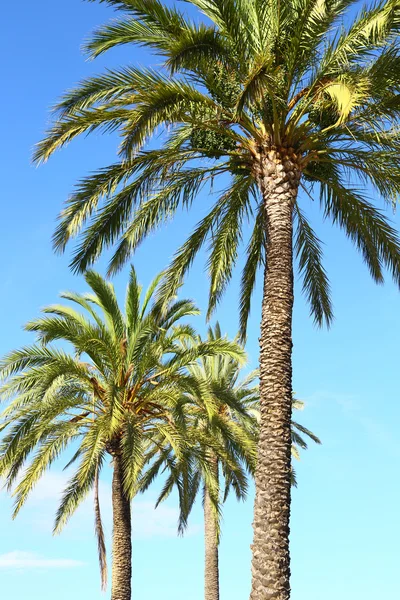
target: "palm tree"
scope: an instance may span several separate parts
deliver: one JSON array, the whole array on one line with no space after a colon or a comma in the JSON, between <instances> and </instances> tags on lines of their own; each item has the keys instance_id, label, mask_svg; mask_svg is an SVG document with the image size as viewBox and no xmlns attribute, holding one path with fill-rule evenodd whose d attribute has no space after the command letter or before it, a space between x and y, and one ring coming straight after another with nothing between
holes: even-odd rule
<instances>
[{"instance_id":1,"label":"palm tree","mask_svg":"<svg viewBox=\"0 0 400 600\"><path fill-rule=\"evenodd\" d=\"M186 409L184 413L189 414L191 427L195 439L199 437L200 453L203 448L205 461L194 460L192 466L193 477L188 480L193 484L189 491L190 499L189 506L193 505L201 480L203 484L204 536L205 543L204 584L204 600L220 600L219 581L219 545L220 535L221 491L220 471L222 470L224 485L223 502L233 488L238 500L245 500L248 486L246 472L253 473L256 461L256 420L251 411L256 401L257 391L254 372L250 373L242 382L238 381L241 365L233 358L224 356L201 358L187 369L194 381L194 393L187 393L185 399ZM207 341L222 339L219 323L213 329L209 327Z\"/></svg>"},{"instance_id":2,"label":"palm tree","mask_svg":"<svg viewBox=\"0 0 400 600\"><path fill-rule=\"evenodd\" d=\"M388 268L397 284L400 279L400 239L383 213L368 199L368 189L391 205L400 191L400 143L398 134L400 71L399 39L400 11L398 0L382 0L352 16L353 0L190 0L207 19L197 23L158 0L103 0L124 13L123 18L99 29L85 46L92 58L117 45L130 43L145 46L164 58L158 71L130 66L91 78L66 94L57 105L55 123L37 148L34 160L42 161L78 135L96 130L116 130L121 134L120 161L81 181L62 213L54 239L56 249L63 251L68 241L84 229L72 261L74 270L85 270L114 240L119 240L110 264L110 273L118 271L148 234L182 207L189 208L201 189L220 179L224 187L213 206L175 256L164 286L172 294L184 277L201 247L209 240L210 312L214 309L231 278L243 237L243 224L247 219L252 225L242 276L240 303L241 330L244 337L258 269L264 269L260 349L261 422L256 480L251 600L287 600L290 596L290 566L289 543L291 444L293 264L296 255L312 314L319 325L332 320L328 278L322 264L321 244L302 210L303 198L318 198L325 217L340 226L360 251L375 281L382 283L384 268Z\"/></svg>"},{"instance_id":3,"label":"palm tree","mask_svg":"<svg viewBox=\"0 0 400 600\"><path fill-rule=\"evenodd\" d=\"M224 480L223 502L233 487L239 501L246 499L248 484L246 472L254 472L256 457L256 422L257 386L254 382L256 374L251 372L242 382L238 381L242 362L227 355L201 357L187 368L191 388L181 396L181 407L186 419L186 431L187 447L178 460L171 446L165 457L161 456L145 474L140 485L142 491L146 490L156 473L167 468L169 475L157 501L157 505L167 497L174 485L181 493L179 530L182 534L187 525L189 514L201 488L203 492L205 555L204 573L205 577L205 600L219 600L219 562L218 558L221 508L221 469ZM208 328L207 343L224 340L218 323L214 329ZM204 342L199 336L183 345L188 349ZM235 340L238 356L243 356L243 349ZM146 459L152 462L154 457L149 453Z\"/></svg>"},{"instance_id":4,"label":"palm tree","mask_svg":"<svg viewBox=\"0 0 400 600\"><path fill-rule=\"evenodd\" d=\"M79 465L66 488L56 515L54 533L59 532L91 489L95 488L95 513L103 589L106 585L106 567L105 544L98 499L98 478L107 456L111 457L113 473L112 485L113 537L112 600L131 600L131 501L138 489L138 481L145 463L145 453L168 446L179 457L185 444L185 434L179 402L182 392L190 388L190 382L183 371L202 354L227 352L240 359L237 348L224 339L184 348L181 342L194 336L193 328L178 321L199 312L188 300L170 301L165 311L161 312L152 300L161 277L156 278L141 301L141 288L132 267L125 301L125 316L121 312L112 285L95 272L87 272L85 278L93 293L87 294L63 293L62 297L77 304L83 311L76 310L70 306L54 305L44 309L45 315L27 324L26 329L37 333L39 344L13 351L1 361L2 399L12 399L1 415L0 475L4 477L9 489L14 488L15 506L13 516L17 515L38 480L66 448L74 450L68 466L79 460ZM72 344L73 354L51 345L56 339Z\"/></svg>"},{"instance_id":5,"label":"palm tree","mask_svg":"<svg viewBox=\"0 0 400 600\"><path fill-rule=\"evenodd\" d=\"M187 368L192 380L191 390L182 396L182 405L187 421L186 433L188 444L180 459L176 460L172 447L164 456L157 455L158 459L145 474L140 485L142 491L146 490L156 474L164 465L170 473L157 501L157 505L168 497L173 485L178 487L181 499L180 534L186 528L189 515L200 489L203 488L204 534L205 544L205 600L219 600L220 595L219 580L219 552L221 504L225 502L232 488L238 500L246 500L248 485L247 474L254 475L256 460L256 451L259 423L259 400L258 371L254 370L241 379L242 364L235 358L225 355L219 355L214 357L204 356ZM292 457L300 459L299 449L307 449L304 435L320 445L320 440L308 429L292 420ZM208 329L207 341L222 340L221 330L218 322L214 327ZM305 403L293 398L293 409L302 410ZM292 483L297 486L295 473L292 468ZM156 457L149 452L147 459L150 463ZM202 342L200 336L190 344ZM221 474L224 482L223 494L221 488ZM243 350L239 344L238 353Z\"/></svg>"}]
</instances>

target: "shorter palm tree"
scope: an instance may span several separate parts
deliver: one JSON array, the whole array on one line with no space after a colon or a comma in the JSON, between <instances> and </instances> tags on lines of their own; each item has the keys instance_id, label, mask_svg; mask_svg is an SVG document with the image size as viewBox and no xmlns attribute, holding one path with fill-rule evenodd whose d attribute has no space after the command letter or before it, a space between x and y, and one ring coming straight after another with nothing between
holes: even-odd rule
<instances>
[{"instance_id":1,"label":"shorter palm tree","mask_svg":"<svg viewBox=\"0 0 400 600\"><path fill-rule=\"evenodd\" d=\"M180 514L179 529L181 533L186 528L190 512L201 488L203 493L205 548L205 600L219 600L219 546L222 505L227 499L229 492L233 489L238 500L246 500L248 487L248 475L254 476L256 463L259 420L259 390L257 369L241 379L241 372L244 362L228 355L213 356L203 356L187 368L191 381L190 390L182 396L182 406L186 421L188 445L178 461L171 447L162 455L158 454L158 460L154 460L155 456L149 453L146 459L153 464L144 475L142 483L144 491L162 467L166 467L169 473L165 485L158 498L157 505L167 497L174 486L178 488L180 500ZM307 445L304 435L316 442L321 442L313 433L297 422L292 421L292 456L299 459L299 448L306 449ZM208 328L207 343L224 340L218 322L214 329ZM305 404L293 398L293 408L302 409ZM243 347L235 340L238 355L245 352ZM292 483L296 486L296 476L292 468ZM194 342L198 344L203 341L198 337ZM193 345L193 341L189 341L189 347Z\"/></svg>"},{"instance_id":2,"label":"shorter palm tree","mask_svg":"<svg viewBox=\"0 0 400 600\"><path fill-rule=\"evenodd\" d=\"M145 463L146 452L162 451L165 445L179 460L185 446L182 412L180 401L183 393L190 389L191 381L184 371L202 355L226 352L238 358L235 346L226 341L216 341L188 346L186 342L195 336L192 327L180 323L181 319L199 312L189 300L170 301L166 310L162 313L152 299L161 277L153 282L142 300L135 272L132 267L125 303L125 316L120 310L113 287L94 271L87 272L85 278L93 293L82 295L66 292L62 297L78 305L83 311L76 310L70 306L56 305L44 309L45 316L28 323L26 329L37 333L39 343L10 353L0 362L1 398L12 402L1 413L0 476L4 477L15 498L14 517L18 513L39 479L65 449L70 448L73 454L67 465L79 464L63 495L56 517L54 531L59 532L91 489L95 489L95 514L103 588L106 584L106 566L105 545L98 500L98 478L106 458L110 455L113 471L112 489L113 535L112 600L131 600L131 501L138 489L138 481ZM50 344L55 340L67 341L72 347L72 353Z\"/></svg>"},{"instance_id":3,"label":"shorter palm tree","mask_svg":"<svg viewBox=\"0 0 400 600\"><path fill-rule=\"evenodd\" d=\"M238 500L245 500L248 488L248 473L254 473L256 461L256 420L251 411L257 401L258 389L255 383L256 373L251 373L239 382L241 364L236 360L226 356L200 358L196 364L190 366L188 370L194 381L194 393L187 393L185 399L185 412L190 418L192 436L198 441L198 451L191 456L191 467L193 475L189 480L192 484L189 490L189 508L193 505L202 481L203 495L205 552L205 600L219 600L220 595L219 582L219 552L221 505L233 488ZM208 341L223 339L218 322L214 329L208 329Z\"/></svg>"}]
</instances>

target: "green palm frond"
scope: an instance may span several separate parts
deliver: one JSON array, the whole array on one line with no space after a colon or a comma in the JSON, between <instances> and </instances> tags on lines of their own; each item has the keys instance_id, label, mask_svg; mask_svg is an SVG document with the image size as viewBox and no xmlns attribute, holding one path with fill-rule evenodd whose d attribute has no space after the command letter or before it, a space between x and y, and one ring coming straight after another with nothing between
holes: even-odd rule
<instances>
[{"instance_id":1,"label":"green palm frond","mask_svg":"<svg viewBox=\"0 0 400 600\"><path fill-rule=\"evenodd\" d=\"M374 280L379 283L383 281L382 266L388 267L395 281L400 283L400 251L399 238L395 229L391 226L382 213L366 200L361 190L351 189L336 181L328 181L321 184L321 193L326 215L332 218L333 222L338 222L360 250Z\"/></svg>"},{"instance_id":2,"label":"green palm frond","mask_svg":"<svg viewBox=\"0 0 400 600\"><path fill-rule=\"evenodd\" d=\"M204 64L208 61L215 61L217 56L219 60L228 61L230 57L226 50L224 42L216 29L202 24L194 26L187 26L178 39L171 40L168 47L167 58L165 65L172 74L176 72L183 71L189 72L194 71L200 79L203 75L205 71Z\"/></svg>"},{"instance_id":3,"label":"green palm frond","mask_svg":"<svg viewBox=\"0 0 400 600\"><path fill-rule=\"evenodd\" d=\"M187 438L187 417L181 398L193 390L193 382L189 376L189 368L201 360L234 360L240 363L244 360L244 351L225 338L200 342L194 327L183 321L199 312L191 300L169 298L161 308L158 300L163 274L156 277L144 294L132 266L126 294L125 315L121 309L113 286L94 271L85 272L85 278L91 292L81 295L69 291L61 296L73 305L56 304L43 309L44 315L27 324L26 329L36 334L38 343L9 353L0 363L0 399L6 402L0 416L0 475L15 498L14 517L19 512L37 483L47 470L69 450L72 454L67 461L67 468L75 469L57 510L54 532L59 533L89 492L94 490L95 531L97 537L102 586L106 585L106 557L98 494L99 477L107 455L115 456L116 452L121 456L124 494L130 499L150 484L166 459L181 464L193 440ZM192 504L186 496L186 488L194 475L189 471L180 475L180 495L183 509L181 527L185 526ZM58 342L68 342L68 350L57 348ZM148 464L154 459L157 468Z\"/></svg>"},{"instance_id":4,"label":"green palm frond","mask_svg":"<svg viewBox=\"0 0 400 600\"><path fill-rule=\"evenodd\" d=\"M165 181L161 190L152 197L142 203L131 220L130 225L126 229L109 264L109 274L115 273L121 269L145 238L163 222L172 219L180 206L190 207L200 188L205 185L203 170L186 171L180 176L178 175L170 185ZM84 243L74 260L80 269L81 263L87 261L87 256L91 257L93 253L90 250L92 230L89 228L86 233ZM107 243L107 237L102 230L97 236L101 244ZM98 255L98 250L94 256Z\"/></svg>"},{"instance_id":5,"label":"green palm frond","mask_svg":"<svg viewBox=\"0 0 400 600\"><path fill-rule=\"evenodd\" d=\"M97 463L93 463L89 471L85 470L86 476L85 478L79 476L79 472L72 478L64 492L59 506L57 510L53 532L56 534L60 533L71 517L88 494L95 484L96 473L101 466Z\"/></svg>"},{"instance_id":6,"label":"green palm frond","mask_svg":"<svg viewBox=\"0 0 400 600\"><path fill-rule=\"evenodd\" d=\"M297 220L297 229L295 241L295 251L299 260L299 266L300 270L303 274L303 287L311 308L311 312L317 325L322 325L324 321L330 326L333 317L333 313L330 298L330 291L329 282L324 268L322 264L322 250L320 241L317 237L298 206L295 206L295 213Z\"/></svg>"},{"instance_id":7,"label":"green palm frond","mask_svg":"<svg viewBox=\"0 0 400 600\"><path fill-rule=\"evenodd\" d=\"M140 90L144 91L151 89L151 83L155 84L151 78L152 72L144 73L140 70L133 67L126 67L119 70L107 70L105 74L101 76L88 79L82 82L77 88L66 92L63 97L54 108L55 113L62 117L86 110L95 106L100 103L110 102L114 99L120 100L122 96L125 96L133 102L135 93Z\"/></svg>"},{"instance_id":8,"label":"green palm frond","mask_svg":"<svg viewBox=\"0 0 400 600\"><path fill-rule=\"evenodd\" d=\"M198 356L195 361L187 362L185 380L186 388L179 397L177 407L181 408L184 421L186 444L181 447L179 454L173 447L174 441L167 432L159 431L162 437L166 435L167 445L159 443L151 448L146 457L147 466L141 477L140 490L145 492L159 474L167 473L163 487L158 498L157 505L168 497L174 489L178 490L180 511L178 529L181 534L187 526L190 513L200 489L208 490L218 531L222 514L222 505L232 490L239 501L247 498L249 475L254 476L258 456L256 450L260 417L259 404L258 371L253 371L242 377L241 371L245 357L244 350L237 340L230 342L223 335L219 323L208 329L207 339L203 341L199 336L185 341L183 347L196 351ZM292 427L293 457L299 457L299 449L307 449L306 437L319 444L319 439L310 431L293 420ZM216 345L225 351L214 353L210 350L204 356L202 348L212 348ZM303 408L303 402L293 399L293 408L298 409ZM236 346L236 352L227 350ZM214 463L216 459L218 466L217 472Z\"/></svg>"},{"instance_id":9,"label":"green palm frond","mask_svg":"<svg viewBox=\"0 0 400 600\"><path fill-rule=\"evenodd\" d=\"M258 271L264 262L266 218L262 205L261 159L278 150L284 162L289 154L297 164L300 192L295 209L297 216L295 248L304 291L317 324L329 324L333 316L328 279L323 266L321 243L303 214L303 197L320 195L323 212L339 224L359 249L375 280L381 281L386 266L399 283L399 242L386 216L375 207L375 198L394 205L400 193L400 148L398 130L400 117L399 38L400 14L397 0L383 0L365 7L354 17L352 0L291 0L275 3L265 0L191 0L190 4L204 19L189 19L186 12L157 0L108 0L121 17L96 31L86 47L92 58L121 43L145 46L162 58L158 70L133 66L106 71L86 80L65 94L56 107L53 126L36 150L35 159L39 163L79 134L99 130L119 133L121 161L81 181L64 210L54 237L55 248L64 251L67 243L81 234L71 267L82 272L95 262L107 247L114 249L108 272L114 273L130 260L140 243L181 209L189 207L214 180L223 182L224 190L234 190L239 181L248 182L248 191L228 198L222 193L175 255L159 293L173 297L201 247L207 247L210 277L209 314L215 308L230 280L243 248L243 239L250 239L245 256L240 295L240 328L243 340ZM372 185L374 204L368 200L367 191ZM250 231L244 235L248 220Z\"/></svg>"},{"instance_id":10,"label":"green palm frond","mask_svg":"<svg viewBox=\"0 0 400 600\"><path fill-rule=\"evenodd\" d=\"M95 529L98 545L99 562L101 579L101 587L102 591L105 591L107 587L107 564L106 547L104 531L102 522L99 495L99 469L97 469L94 484L94 502L95 524Z\"/></svg>"},{"instance_id":11,"label":"green palm frond","mask_svg":"<svg viewBox=\"0 0 400 600\"><path fill-rule=\"evenodd\" d=\"M239 303L239 311L240 339L244 342L246 339L247 327L251 306L251 300L255 287L257 274L259 269L263 263L265 254L265 247L266 241L264 223L264 207L261 205L258 211L251 237L247 249L245 266L242 273L240 294Z\"/></svg>"},{"instance_id":12,"label":"green palm frond","mask_svg":"<svg viewBox=\"0 0 400 600\"><path fill-rule=\"evenodd\" d=\"M100 107L94 110L88 111L82 110L66 116L63 120L56 123L50 132L48 137L37 145L34 155L34 161L38 163L46 162L53 152L67 144L74 138L83 133L89 133L99 129L103 131L110 132L114 131L129 119L130 115L130 111L122 108L116 109Z\"/></svg>"},{"instance_id":13,"label":"green palm frond","mask_svg":"<svg viewBox=\"0 0 400 600\"><path fill-rule=\"evenodd\" d=\"M176 35L186 31L190 26L182 14L175 9L167 7L157 0L134 0L130 1L100 0L106 2L112 6L127 12L134 17L112 23L96 31L85 47L91 56L95 57L109 49L121 44L132 43L154 46L161 50L167 50L170 42Z\"/></svg>"},{"instance_id":14,"label":"green palm frond","mask_svg":"<svg viewBox=\"0 0 400 600\"><path fill-rule=\"evenodd\" d=\"M216 224L212 237L209 250L210 254L208 265L210 276L210 289L208 315L210 317L232 276L232 271L238 255L238 248L241 241L241 234L243 226L243 220L249 214L250 190L253 183L251 179L247 177L238 177L231 187L224 193L229 201L225 212Z\"/></svg>"}]
</instances>

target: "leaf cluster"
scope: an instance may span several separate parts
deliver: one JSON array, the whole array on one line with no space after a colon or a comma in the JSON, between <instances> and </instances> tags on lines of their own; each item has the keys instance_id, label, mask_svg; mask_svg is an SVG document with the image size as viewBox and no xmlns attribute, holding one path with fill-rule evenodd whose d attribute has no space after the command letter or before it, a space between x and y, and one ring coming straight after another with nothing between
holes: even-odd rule
<instances>
[{"instance_id":1,"label":"leaf cluster","mask_svg":"<svg viewBox=\"0 0 400 600\"><path fill-rule=\"evenodd\" d=\"M172 260L168 274L169 293L172 297L201 247L208 244L210 281L210 313L226 288L241 250L246 247L240 299L240 321L243 340L258 270L265 262L265 230L264 199L256 173L261 149L279 148L297 157L305 198L319 196L325 215L340 224L359 249L368 265L375 263L375 274L388 266L397 281L400 247L394 230L382 212L364 221L367 189L392 206L400 192L400 147L398 131L400 107L399 0L383 0L365 7L356 17L348 17L353 0L290 0L278 3L267 0L191 0L191 4L204 15L205 21L194 22L181 11L158 0L107 1L122 17L98 29L85 45L91 58L122 44L144 45L161 57L161 67L156 71L128 66L111 70L86 80L63 96L55 108L54 124L35 152L35 161L40 162L78 135L96 130L117 131L121 138L120 162L81 180L62 214L55 236L55 248L63 250L70 239L81 236L71 266L79 272L88 268L108 246L118 245L110 264L111 273L121 269L143 239L182 208L189 207L201 191L224 175L230 180L210 210ZM333 316L328 281L322 262L322 247L303 211L301 193L296 204L296 250L308 300L316 322L330 324ZM251 229L246 241L243 233Z\"/></svg>"}]
</instances>

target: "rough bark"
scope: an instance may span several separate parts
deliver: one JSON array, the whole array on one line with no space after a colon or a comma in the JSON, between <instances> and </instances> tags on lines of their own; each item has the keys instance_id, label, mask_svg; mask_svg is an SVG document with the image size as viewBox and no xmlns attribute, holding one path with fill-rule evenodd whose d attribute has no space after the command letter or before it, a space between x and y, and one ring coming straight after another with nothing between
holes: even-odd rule
<instances>
[{"instance_id":1,"label":"rough bark","mask_svg":"<svg viewBox=\"0 0 400 600\"><path fill-rule=\"evenodd\" d=\"M293 207L297 195L300 173L295 159L271 150L260 157L257 176L264 201L266 230L266 261L263 296L260 344L260 383L261 417L257 467L255 480L256 488L253 528L254 533L252 549L252 587L250 600L288 600L290 596L290 572L289 531L291 484L291 421L292 399L292 320L293 298L293 272L292 229Z\"/></svg>"},{"instance_id":2,"label":"rough bark","mask_svg":"<svg viewBox=\"0 0 400 600\"><path fill-rule=\"evenodd\" d=\"M113 552L111 600L131 600L131 562L132 558L131 543L131 507L130 502L125 493L123 487L123 473L121 455L115 451L113 458L112 504L113 508L113 535L112 548Z\"/></svg>"},{"instance_id":3,"label":"rough bark","mask_svg":"<svg viewBox=\"0 0 400 600\"><path fill-rule=\"evenodd\" d=\"M204 521L205 543L205 600L219 600L219 568L218 545L218 537L217 526L211 498L207 487L205 487L204 502ZM213 457L212 467L214 471L214 475L218 476L218 461L216 457Z\"/></svg>"}]
</instances>

